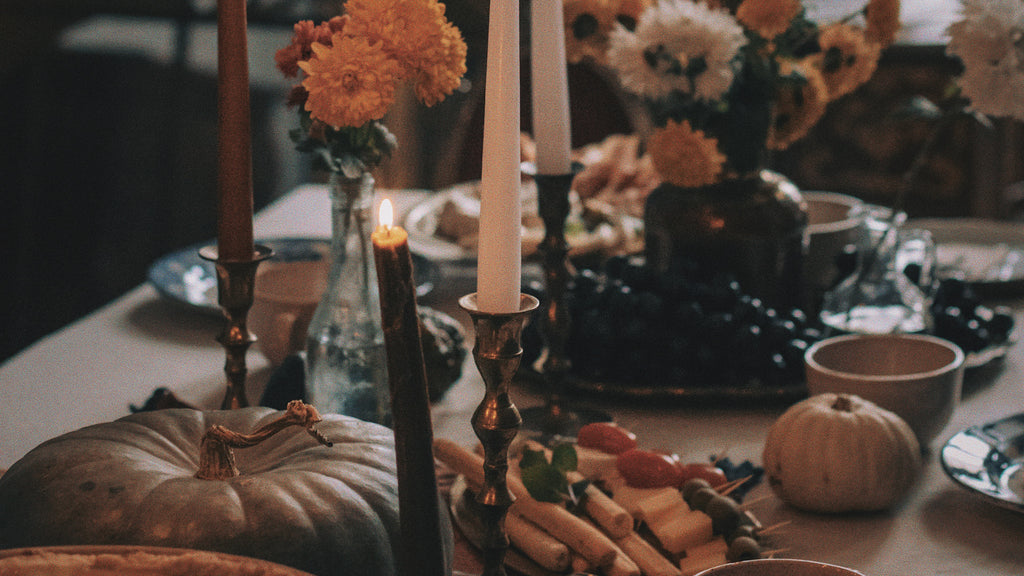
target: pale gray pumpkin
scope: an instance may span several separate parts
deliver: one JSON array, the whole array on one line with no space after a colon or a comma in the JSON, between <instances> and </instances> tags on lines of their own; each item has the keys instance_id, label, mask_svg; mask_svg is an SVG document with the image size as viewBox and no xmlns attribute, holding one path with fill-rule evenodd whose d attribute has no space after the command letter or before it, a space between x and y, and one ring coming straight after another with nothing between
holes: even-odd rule
<instances>
[{"instance_id":1,"label":"pale gray pumpkin","mask_svg":"<svg viewBox=\"0 0 1024 576\"><path fill-rule=\"evenodd\" d=\"M223 479L197 479L200 462L200 444L205 432L214 425L246 434L282 417L286 413L260 407L226 411L166 410L134 414L112 422L91 426L51 439L32 450L0 477L0 548L80 544L139 544L209 550L265 559L325 576L392 576L396 571L399 537L398 492L393 432L382 426L329 413L314 427L334 445L322 446L300 427L287 427L256 445L234 451L239 475ZM437 510L442 517L446 559L452 559L451 527L444 508Z\"/></svg>"}]
</instances>

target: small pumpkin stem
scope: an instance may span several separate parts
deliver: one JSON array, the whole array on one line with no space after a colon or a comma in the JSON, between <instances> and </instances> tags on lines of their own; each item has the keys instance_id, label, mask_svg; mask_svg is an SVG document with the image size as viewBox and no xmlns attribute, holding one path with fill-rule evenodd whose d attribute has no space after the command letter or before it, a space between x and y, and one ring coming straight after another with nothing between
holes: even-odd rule
<instances>
[{"instance_id":1,"label":"small pumpkin stem","mask_svg":"<svg viewBox=\"0 0 1024 576\"><path fill-rule=\"evenodd\" d=\"M851 412L853 408L853 405L849 396L844 394L839 394L831 406L832 410L847 412Z\"/></svg>"},{"instance_id":2,"label":"small pumpkin stem","mask_svg":"<svg viewBox=\"0 0 1024 576\"><path fill-rule=\"evenodd\" d=\"M236 465L232 448L243 448L255 446L280 431L290 426L302 426L318 442L329 447L334 445L318 431L312 427L323 419L314 407L299 400L295 400L288 403L285 414L261 427L250 434L242 434L218 425L211 426L204 434L201 440L199 469L195 476L200 479L223 480L237 476L239 472Z\"/></svg>"}]
</instances>

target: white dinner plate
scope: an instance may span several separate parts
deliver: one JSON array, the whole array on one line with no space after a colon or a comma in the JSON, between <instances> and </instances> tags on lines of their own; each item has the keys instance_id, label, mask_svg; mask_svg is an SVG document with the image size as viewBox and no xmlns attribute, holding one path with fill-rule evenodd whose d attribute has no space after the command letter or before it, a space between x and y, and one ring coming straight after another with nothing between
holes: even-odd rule
<instances>
[{"instance_id":1,"label":"white dinner plate","mask_svg":"<svg viewBox=\"0 0 1024 576\"><path fill-rule=\"evenodd\" d=\"M957 484L997 505L1020 512L1024 512L1024 412L987 424L970 427L956 434L946 442L941 451L940 458L944 471Z\"/></svg>"},{"instance_id":2,"label":"white dinner plate","mask_svg":"<svg viewBox=\"0 0 1024 576\"><path fill-rule=\"evenodd\" d=\"M937 270L939 277L961 277L976 288L986 293L997 292L1002 295L1024 292L1024 225L1009 222L975 218L931 218L909 220L905 228L918 228L930 231L936 244L937 260Z\"/></svg>"},{"instance_id":3,"label":"white dinner plate","mask_svg":"<svg viewBox=\"0 0 1024 576\"><path fill-rule=\"evenodd\" d=\"M476 259L475 239L469 234L461 241L438 234L440 216L451 201L463 207L462 212L472 218L479 214L478 180L455 185L434 193L431 197L415 206L407 213L403 225L409 234L410 250L436 263L457 263L474 264ZM631 216L615 214L591 228L584 227L579 202L574 199L566 225L566 240L569 245L569 256L576 256L603 251L607 252L618 251L629 252L636 251L642 241L642 220ZM522 190L523 215L528 216L529 223L523 227L522 250L523 258L529 258L536 254L544 235L543 225L537 214L537 191L534 181L525 181Z\"/></svg>"}]
</instances>

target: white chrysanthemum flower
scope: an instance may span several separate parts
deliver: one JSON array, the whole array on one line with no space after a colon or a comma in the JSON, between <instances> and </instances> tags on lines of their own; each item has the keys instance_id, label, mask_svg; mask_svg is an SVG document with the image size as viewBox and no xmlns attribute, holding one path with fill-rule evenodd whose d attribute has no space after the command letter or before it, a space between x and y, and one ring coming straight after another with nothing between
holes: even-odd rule
<instances>
[{"instance_id":1,"label":"white chrysanthemum flower","mask_svg":"<svg viewBox=\"0 0 1024 576\"><path fill-rule=\"evenodd\" d=\"M963 95L970 99L972 108L984 114L994 116L1006 116L1024 120L1024 3L1020 0L963 0L962 18L947 28L951 39L947 49L949 53L959 57L964 65L964 73L957 79Z\"/></svg>"},{"instance_id":2,"label":"white chrysanthemum flower","mask_svg":"<svg viewBox=\"0 0 1024 576\"><path fill-rule=\"evenodd\" d=\"M747 42L742 26L725 10L709 8L705 3L688 0L661 0L658 4L647 9L641 15L634 34L619 25L611 34L608 62L616 69L625 88L639 95L659 98L677 90L704 100L717 100L729 89L735 74L737 53Z\"/></svg>"}]
</instances>

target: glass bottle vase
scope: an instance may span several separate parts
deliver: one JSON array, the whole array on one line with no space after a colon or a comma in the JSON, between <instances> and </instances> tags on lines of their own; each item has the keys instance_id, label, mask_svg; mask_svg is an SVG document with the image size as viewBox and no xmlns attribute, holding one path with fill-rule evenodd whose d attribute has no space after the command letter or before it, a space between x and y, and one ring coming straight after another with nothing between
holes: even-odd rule
<instances>
[{"instance_id":1,"label":"glass bottle vase","mask_svg":"<svg viewBox=\"0 0 1024 576\"><path fill-rule=\"evenodd\" d=\"M374 178L365 172L361 177L352 178L333 173L330 186L332 229L331 264L326 290L313 316L307 334L306 392L310 402L322 412L342 414L368 421L390 426L390 401L386 376L386 362L376 274L371 242Z\"/></svg>"}]
</instances>

